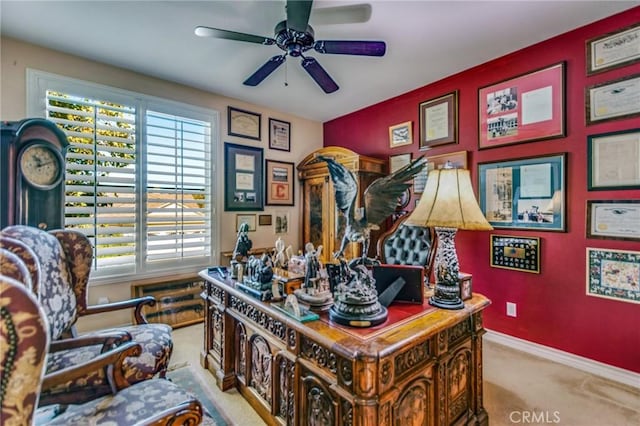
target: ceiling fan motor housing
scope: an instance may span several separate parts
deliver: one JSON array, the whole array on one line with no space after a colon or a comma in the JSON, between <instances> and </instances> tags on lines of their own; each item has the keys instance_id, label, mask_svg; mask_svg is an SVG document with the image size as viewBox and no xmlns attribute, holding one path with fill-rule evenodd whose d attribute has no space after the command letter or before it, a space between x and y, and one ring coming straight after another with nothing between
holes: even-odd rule
<instances>
[{"instance_id":1,"label":"ceiling fan motor housing","mask_svg":"<svg viewBox=\"0 0 640 426\"><path fill-rule=\"evenodd\" d=\"M287 27L287 21L285 20L277 24L274 30L275 34L276 45L281 49L293 57L298 57L302 55L302 53L312 48L314 44L314 31L311 26L307 25L307 30L304 32L300 32Z\"/></svg>"}]
</instances>

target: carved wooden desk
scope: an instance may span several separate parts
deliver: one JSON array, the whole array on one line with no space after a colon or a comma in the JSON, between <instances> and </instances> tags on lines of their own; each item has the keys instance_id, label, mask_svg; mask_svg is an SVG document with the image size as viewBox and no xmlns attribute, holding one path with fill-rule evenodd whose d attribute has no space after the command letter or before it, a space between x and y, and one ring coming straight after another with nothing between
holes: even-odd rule
<instances>
[{"instance_id":1,"label":"carved wooden desk","mask_svg":"<svg viewBox=\"0 0 640 426\"><path fill-rule=\"evenodd\" d=\"M267 423L277 425L411 426L416 425L488 425L488 416L483 406L482 379L482 310L491 303L484 296L476 294L466 302L464 309L454 311L437 309L429 306L391 304L387 323L367 329L356 329L331 323L325 315L319 320L301 323L234 288L233 283L205 270L199 273L205 280L205 336L201 362L215 377L219 387L224 391L236 387Z\"/></svg>"}]
</instances>

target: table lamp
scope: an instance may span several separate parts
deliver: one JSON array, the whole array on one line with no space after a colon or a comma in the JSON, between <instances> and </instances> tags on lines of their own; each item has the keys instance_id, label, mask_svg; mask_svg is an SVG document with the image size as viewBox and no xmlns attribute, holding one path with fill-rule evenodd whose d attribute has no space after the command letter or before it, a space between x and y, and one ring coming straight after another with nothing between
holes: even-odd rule
<instances>
[{"instance_id":1,"label":"table lamp","mask_svg":"<svg viewBox=\"0 0 640 426\"><path fill-rule=\"evenodd\" d=\"M456 169L447 164L443 169L429 171L426 185L419 203L406 221L406 225L434 227L437 237L437 246L434 264L436 280L434 295L429 299L429 303L434 306L446 309L460 309L464 307L461 297L458 283L459 277L459 265L455 247L455 236L457 229L470 230L493 230L492 226L488 223L481 210L475 197L471 183L469 171L465 169Z\"/></svg>"}]
</instances>

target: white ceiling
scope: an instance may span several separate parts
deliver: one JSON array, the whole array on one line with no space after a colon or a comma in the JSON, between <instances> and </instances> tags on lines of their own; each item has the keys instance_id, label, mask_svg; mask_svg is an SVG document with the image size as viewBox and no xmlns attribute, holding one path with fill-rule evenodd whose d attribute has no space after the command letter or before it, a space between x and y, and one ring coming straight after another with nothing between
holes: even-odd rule
<instances>
[{"instance_id":1,"label":"white ceiling","mask_svg":"<svg viewBox=\"0 0 640 426\"><path fill-rule=\"evenodd\" d=\"M194 36L194 27L201 25L272 37L275 25L285 18L285 1L54 1L20 1L0 0L1 30L3 35L249 102L307 118L323 122L406 92L522 48L638 5L640 1L392 1L369 0L373 11L367 23L315 25L313 9L309 23L314 27L316 40L384 40L387 45L387 53L383 58L324 54L309 51L341 87L335 94L325 94L301 67L299 58L291 58L257 87L244 86L242 82L271 57L281 52L278 47ZM362 3L366 0L339 1L317 0L314 8Z\"/></svg>"}]
</instances>

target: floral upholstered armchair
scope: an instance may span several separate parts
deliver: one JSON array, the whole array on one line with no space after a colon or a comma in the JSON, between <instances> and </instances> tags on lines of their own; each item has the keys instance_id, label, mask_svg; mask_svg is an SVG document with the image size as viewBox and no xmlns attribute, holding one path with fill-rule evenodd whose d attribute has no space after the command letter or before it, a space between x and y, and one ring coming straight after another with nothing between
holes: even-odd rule
<instances>
[{"instance_id":1,"label":"floral upholstered armchair","mask_svg":"<svg viewBox=\"0 0 640 426\"><path fill-rule=\"evenodd\" d=\"M26 284L4 275L0 275L0 373L0 418L5 426L27 426L33 424L34 416L38 417L38 425L101 424L128 425L199 425L202 419L202 406L196 398L169 380L157 379L146 380L131 386L124 382L124 388L114 387L113 393L82 404L69 406L63 413L53 416L38 415L36 411L41 390L57 386L76 374L82 375L84 370L98 368L109 372L111 381L117 383L122 364L127 357L140 353L140 345L130 342L112 349L91 360L66 370L43 376L49 344L49 332L46 314ZM5 264L13 261L4 249L0 249L0 259Z\"/></svg>"},{"instance_id":2,"label":"floral upholstered armchair","mask_svg":"<svg viewBox=\"0 0 640 426\"><path fill-rule=\"evenodd\" d=\"M158 376L164 378L173 347L170 326L165 324L148 324L141 311L143 305L156 303L152 296L96 306L87 306L87 288L93 253L91 244L85 236L79 232L63 230L47 232L33 227L16 225L4 228L0 233L0 246L13 252L24 260L32 276L32 285L49 321L52 344L65 349L51 353L48 358L46 369L48 375L95 357L108 350L115 345L130 341L140 344L141 354L124 359L123 376L129 385ZM40 405L57 404L79 404L112 392L112 386L103 369L89 371L86 375L42 390ZM74 325L78 317L125 308L134 309L136 324L77 336Z\"/></svg>"}]
</instances>

